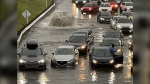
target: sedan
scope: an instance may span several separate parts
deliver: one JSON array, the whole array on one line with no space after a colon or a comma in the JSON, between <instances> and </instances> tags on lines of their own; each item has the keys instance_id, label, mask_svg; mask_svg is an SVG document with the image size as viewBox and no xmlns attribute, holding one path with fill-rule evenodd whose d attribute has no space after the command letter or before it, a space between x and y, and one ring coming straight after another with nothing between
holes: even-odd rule
<instances>
[{"instance_id":1,"label":"sedan","mask_svg":"<svg viewBox=\"0 0 150 84\"><path fill-rule=\"evenodd\" d=\"M46 67L46 57L47 53L44 52L42 46L38 43L37 42L35 39L31 39L27 41L27 42L22 49L22 50L19 54L18 52L19 58L19 67L20 71L22 69L44 69L45 71Z\"/></svg>"},{"instance_id":2,"label":"sedan","mask_svg":"<svg viewBox=\"0 0 150 84\"><path fill-rule=\"evenodd\" d=\"M99 12L99 13L97 17L97 22L101 23L104 22L105 23L106 22L110 22L111 17L112 19L112 14L110 12L106 11L103 11Z\"/></svg>"},{"instance_id":3,"label":"sedan","mask_svg":"<svg viewBox=\"0 0 150 84\"><path fill-rule=\"evenodd\" d=\"M112 7L111 9L110 3L102 3L99 8L99 11L107 11L111 12L112 11Z\"/></svg>"},{"instance_id":4,"label":"sedan","mask_svg":"<svg viewBox=\"0 0 150 84\"><path fill-rule=\"evenodd\" d=\"M133 12L125 11L124 11L120 14L123 16L129 16L131 18L129 18L132 22L133 20Z\"/></svg>"},{"instance_id":5,"label":"sedan","mask_svg":"<svg viewBox=\"0 0 150 84\"><path fill-rule=\"evenodd\" d=\"M54 67L60 66L61 68L61 66L65 67L63 66L70 67L74 67L78 61L79 57L79 53L77 49L73 46L60 46L56 49L55 53L51 53L53 54L53 57L51 59L51 65L52 69Z\"/></svg>"},{"instance_id":6,"label":"sedan","mask_svg":"<svg viewBox=\"0 0 150 84\"><path fill-rule=\"evenodd\" d=\"M123 34L119 31L108 31L104 33L103 36L105 38L117 38L121 40L122 40L123 36Z\"/></svg>"},{"instance_id":7,"label":"sedan","mask_svg":"<svg viewBox=\"0 0 150 84\"><path fill-rule=\"evenodd\" d=\"M69 45L75 46L79 51L84 53L87 54L87 52L90 48L90 47L94 40L94 37L93 36L89 37L88 37L84 34L74 34L69 38L69 42L67 39L66 41L68 44Z\"/></svg>"},{"instance_id":8,"label":"sedan","mask_svg":"<svg viewBox=\"0 0 150 84\"><path fill-rule=\"evenodd\" d=\"M92 30L90 29L80 29L76 31L72 34L84 34L88 37L92 36Z\"/></svg>"},{"instance_id":9,"label":"sedan","mask_svg":"<svg viewBox=\"0 0 150 84\"><path fill-rule=\"evenodd\" d=\"M91 68L95 68L93 67L104 65L104 66L108 65L109 66L114 67L115 61L111 53L110 52L108 47L93 47L91 52L90 55L89 61L90 63Z\"/></svg>"},{"instance_id":10,"label":"sedan","mask_svg":"<svg viewBox=\"0 0 150 84\"><path fill-rule=\"evenodd\" d=\"M96 13L98 11L99 7L97 4L91 3L86 3L81 9L82 14L85 13Z\"/></svg>"},{"instance_id":11,"label":"sedan","mask_svg":"<svg viewBox=\"0 0 150 84\"><path fill-rule=\"evenodd\" d=\"M118 18L123 18L124 17L125 18L127 16L113 16L111 20L110 18L110 27L114 29L114 26Z\"/></svg>"},{"instance_id":12,"label":"sedan","mask_svg":"<svg viewBox=\"0 0 150 84\"><path fill-rule=\"evenodd\" d=\"M122 46L123 44L121 40L117 38L104 38L102 43L100 44L102 47L106 47L110 48L112 45L113 44L116 46L114 47L116 52L115 53L114 58L116 63L123 63L123 53Z\"/></svg>"}]
</instances>

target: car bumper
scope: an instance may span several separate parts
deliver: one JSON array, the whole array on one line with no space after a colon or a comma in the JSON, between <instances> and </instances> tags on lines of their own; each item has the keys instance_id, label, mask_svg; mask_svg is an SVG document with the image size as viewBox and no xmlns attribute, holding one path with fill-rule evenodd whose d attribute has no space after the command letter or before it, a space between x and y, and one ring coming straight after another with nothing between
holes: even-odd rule
<instances>
[{"instance_id":1,"label":"car bumper","mask_svg":"<svg viewBox=\"0 0 150 84\"><path fill-rule=\"evenodd\" d=\"M19 69L45 69L46 68L46 64L44 63L40 63L42 64L38 63L36 64L19 64Z\"/></svg>"}]
</instances>

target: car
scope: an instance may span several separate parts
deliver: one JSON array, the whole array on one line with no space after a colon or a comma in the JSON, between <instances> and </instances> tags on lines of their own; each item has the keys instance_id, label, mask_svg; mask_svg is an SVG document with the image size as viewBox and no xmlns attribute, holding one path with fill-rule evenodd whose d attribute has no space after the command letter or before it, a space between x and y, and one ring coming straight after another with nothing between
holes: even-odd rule
<instances>
[{"instance_id":1,"label":"car","mask_svg":"<svg viewBox=\"0 0 150 84\"><path fill-rule=\"evenodd\" d=\"M129 18L133 23L133 12L125 11L124 11L119 15L125 16L129 16Z\"/></svg>"},{"instance_id":2,"label":"car","mask_svg":"<svg viewBox=\"0 0 150 84\"><path fill-rule=\"evenodd\" d=\"M105 47L106 47L110 48L112 45L113 44L116 46L114 47L116 52L114 53L114 57L115 63L121 63L122 65L123 61L123 50L122 49L123 43L120 39L116 38L104 38L102 42L101 44L100 42L100 46Z\"/></svg>"},{"instance_id":3,"label":"car","mask_svg":"<svg viewBox=\"0 0 150 84\"><path fill-rule=\"evenodd\" d=\"M111 17L112 19L112 14L110 12L106 11L102 11L98 13L97 18L97 22L102 23L110 22Z\"/></svg>"},{"instance_id":4,"label":"car","mask_svg":"<svg viewBox=\"0 0 150 84\"><path fill-rule=\"evenodd\" d=\"M100 66L107 66L105 65L112 67L114 67L115 63L115 61L111 53L110 52L109 48L107 47L94 46L91 50L91 52L89 56L89 61L91 69L92 68Z\"/></svg>"},{"instance_id":5,"label":"car","mask_svg":"<svg viewBox=\"0 0 150 84\"><path fill-rule=\"evenodd\" d=\"M77 0L72 0L72 3L75 3L76 1Z\"/></svg>"},{"instance_id":6,"label":"car","mask_svg":"<svg viewBox=\"0 0 150 84\"><path fill-rule=\"evenodd\" d=\"M52 68L59 67L75 67L75 66L79 59L79 53L77 49L73 46L67 46L69 45L65 46L67 45L63 46L64 45L60 46L56 49L55 53L52 53L53 55L51 59L51 66Z\"/></svg>"},{"instance_id":7,"label":"car","mask_svg":"<svg viewBox=\"0 0 150 84\"><path fill-rule=\"evenodd\" d=\"M111 12L112 10L111 5L110 7L110 3L102 3L99 7L99 11L107 11Z\"/></svg>"},{"instance_id":8,"label":"car","mask_svg":"<svg viewBox=\"0 0 150 84\"><path fill-rule=\"evenodd\" d=\"M127 16L113 16L111 20L110 18L110 26L113 30L114 28L114 26L118 18L123 18Z\"/></svg>"},{"instance_id":9,"label":"car","mask_svg":"<svg viewBox=\"0 0 150 84\"><path fill-rule=\"evenodd\" d=\"M89 37L84 34L72 34L74 35L70 36L69 40L66 40L67 44L70 45L75 46L79 51L85 53L83 54L87 54L87 53L90 48L90 47L94 40L94 37L93 36Z\"/></svg>"},{"instance_id":10,"label":"car","mask_svg":"<svg viewBox=\"0 0 150 84\"><path fill-rule=\"evenodd\" d=\"M103 36L105 38L117 38L121 40L122 40L123 36L123 34L119 31L108 31L104 33Z\"/></svg>"},{"instance_id":11,"label":"car","mask_svg":"<svg viewBox=\"0 0 150 84\"><path fill-rule=\"evenodd\" d=\"M132 33L133 31L133 23L127 18L120 18L116 21L115 25L115 29L118 30L123 33L123 32L127 32Z\"/></svg>"},{"instance_id":12,"label":"car","mask_svg":"<svg viewBox=\"0 0 150 84\"><path fill-rule=\"evenodd\" d=\"M132 2L132 0L121 0L121 2Z\"/></svg>"},{"instance_id":13,"label":"car","mask_svg":"<svg viewBox=\"0 0 150 84\"><path fill-rule=\"evenodd\" d=\"M88 0L75 0L75 2L77 6L82 5L84 5L90 1Z\"/></svg>"},{"instance_id":14,"label":"car","mask_svg":"<svg viewBox=\"0 0 150 84\"><path fill-rule=\"evenodd\" d=\"M121 11L132 11L133 13L133 2L122 2L120 5Z\"/></svg>"},{"instance_id":15,"label":"car","mask_svg":"<svg viewBox=\"0 0 150 84\"><path fill-rule=\"evenodd\" d=\"M97 4L91 3L87 3L81 8L81 12L82 14L85 13L94 13L98 12L99 6Z\"/></svg>"},{"instance_id":16,"label":"car","mask_svg":"<svg viewBox=\"0 0 150 84\"><path fill-rule=\"evenodd\" d=\"M90 29L80 29L76 31L72 34L84 34L88 37L92 36L92 30Z\"/></svg>"},{"instance_id":17,"label":"car","mask_svg":"<svg viewBox=\"0 0 150 84\"><path fill-rule=\"evenodd\" d=\"M36 39L29 39L26 43L22 49L20 53L18 53L19 57L19 65L18 63L19 67L20 70L25 69L42 69L46 70L46 57L47 53L45 52L44 51L41 45L41 44L38 43Z\"/></svg>"}]
</instances>

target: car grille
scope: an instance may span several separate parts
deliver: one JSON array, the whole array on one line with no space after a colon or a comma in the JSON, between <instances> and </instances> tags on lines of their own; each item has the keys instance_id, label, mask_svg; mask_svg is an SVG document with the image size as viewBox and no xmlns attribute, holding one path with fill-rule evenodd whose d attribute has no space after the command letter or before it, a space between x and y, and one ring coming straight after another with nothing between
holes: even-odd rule
<instances>
[{"instance_id":1,"label":"car grille","mask_svg":"<svg viewBox=\"0 0 150 84\"><path fill-rule=\"evenodd\" d=\"M107 11L107 9L102 9L102 11Z\"/></svg>"},{"instance_id":2,"label":"car grille","mask_svg":"<svg viewBox=\"0 0 150 84\"><path fill-rule=\"evenodd\" d=\"M57 61L58 64L63 65L67 63L67 61Z\"/></svg>"},{"instance_id":3,"label":"car grille","mask_svg":"<svg viewBox=\"0 0 150 84\"><path fill-rule=\"evenodd\" d=\"M26 64L26 68L38 68L38 62L27 62Z\"/></svg>"},{"instance_id":4,"label":"car grille","mask_svg":"<svg viewBox=\"0 0 150 84\"><path fill-rule=\"evenodd\" d=\"M110 21L110 19L109 18L105 18L105 21Z\"/></svg>"},{"instance_id":5,"label":"car grille","mask_svg":"<svg viewBox=\"0 0 150 84\"><path fill-rule=\"evenodd\" d=\"M124 27L120 30L130 30L130 28L128 27Z\"/></svg>"}]
</instances>

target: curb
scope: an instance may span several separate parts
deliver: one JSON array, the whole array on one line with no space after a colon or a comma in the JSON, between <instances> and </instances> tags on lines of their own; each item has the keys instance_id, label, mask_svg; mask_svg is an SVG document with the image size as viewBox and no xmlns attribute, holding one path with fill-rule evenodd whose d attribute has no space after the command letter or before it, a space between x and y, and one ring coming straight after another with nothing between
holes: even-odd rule
<instances>
[{"instance_id":1,"label":"curb","mask_svg":"<svg viewBox=\"0 0 150 84\"><path fill-rule=\"evenodd\" d=\"M33 21L31 23L31 25L30 23L27 27L26 26L20 34L17 40L17 44L19 44L24 33L28 30L39 20L51 10L55 5L55 3L51 6L43 13L37 18Z\"/></svg>"}]
</instances>

